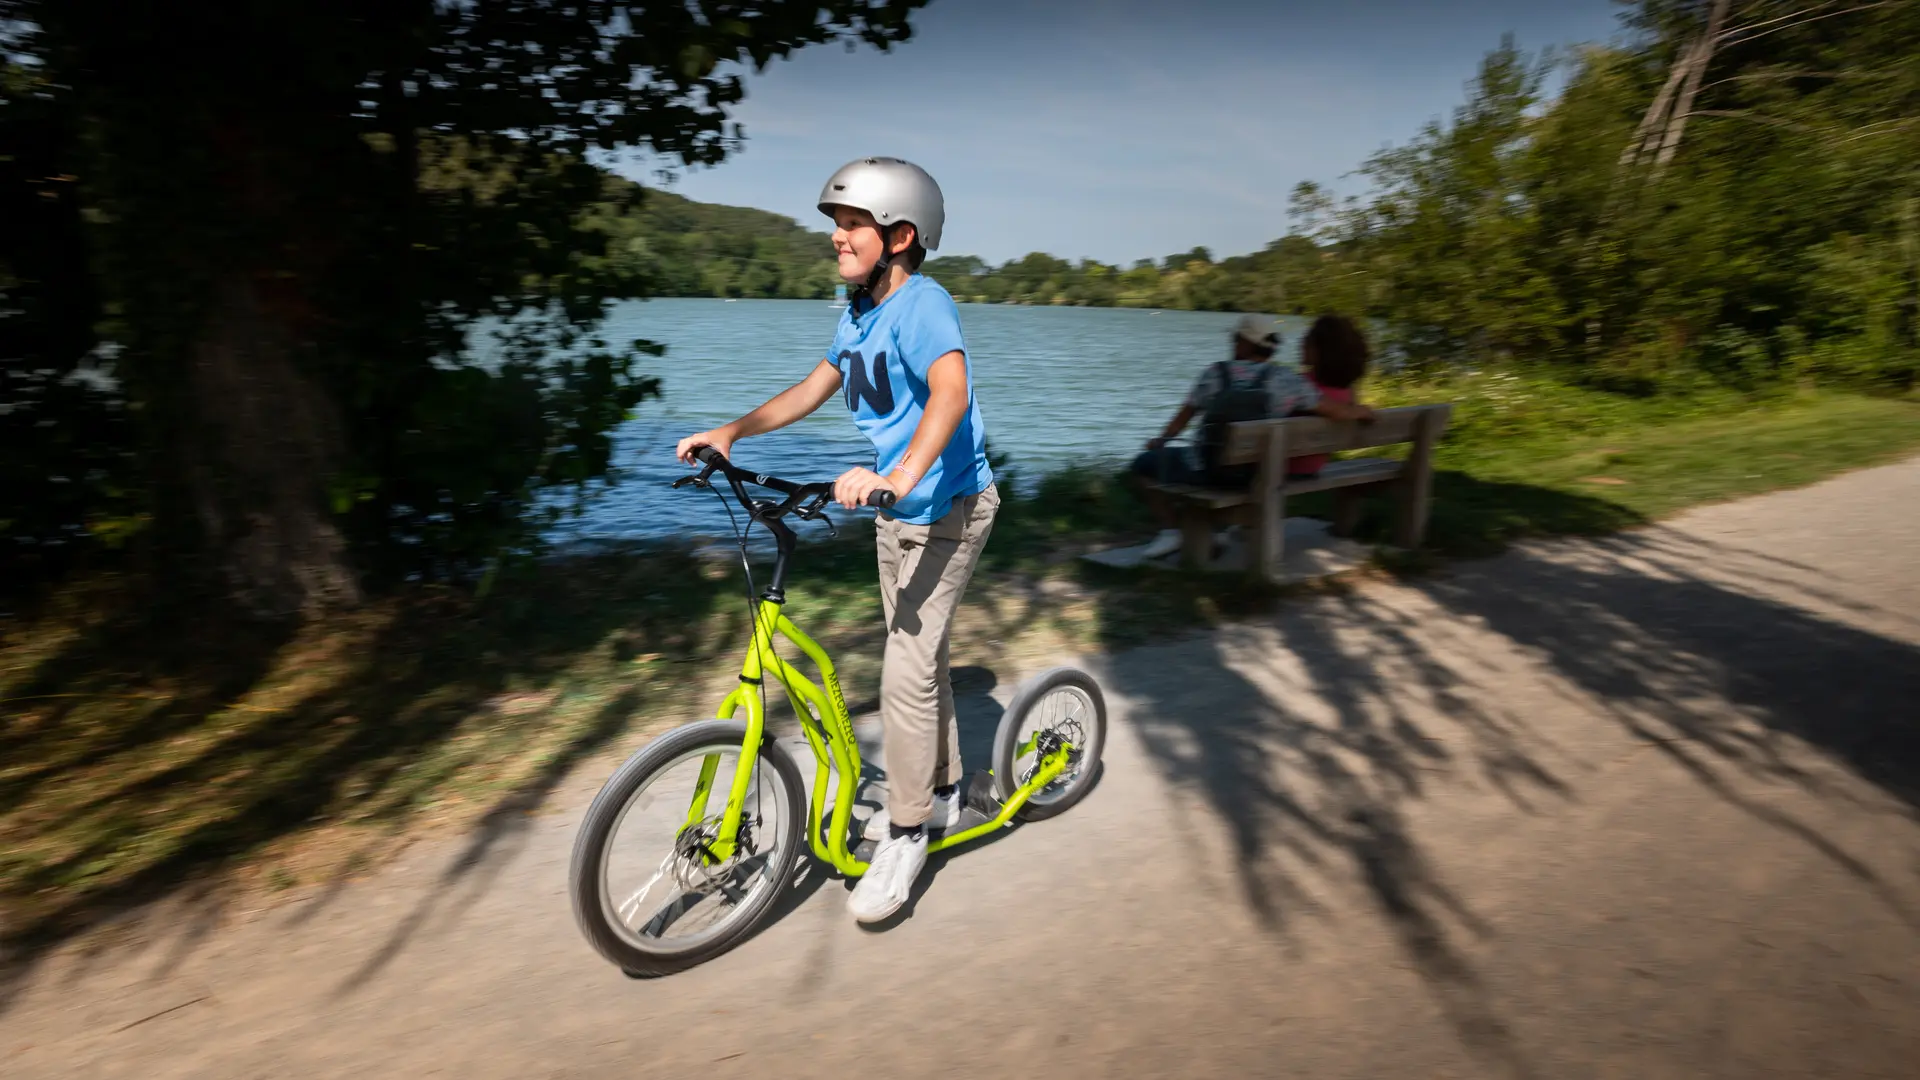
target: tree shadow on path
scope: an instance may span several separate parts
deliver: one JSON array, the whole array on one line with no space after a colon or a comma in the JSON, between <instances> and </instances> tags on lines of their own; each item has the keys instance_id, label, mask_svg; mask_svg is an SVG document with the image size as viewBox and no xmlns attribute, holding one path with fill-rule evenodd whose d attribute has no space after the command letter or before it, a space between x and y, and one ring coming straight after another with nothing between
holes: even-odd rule
<instances>
[{"instance_id":1,"label":"tree shadow on path","mask_svg":"<svg viewBox=\"0 0 1920 1080\"><path fill-rule=\"evenodd\" d=\"M1916 917L1867 863L1815 827L1743 791L1755 782L1790 783L1819 797L1871 799L1910 815L1920 803L1920 731L1898 717L1902 704L1920 700L1920 649L1807 611L1838 590L1814 579L1790 603L1698 573L1701 567L1765 557L1724 551L1658 527L1597 540L1546 544L1394 587L1367 587L1281 602L1277 615L1227 626L1204 640L1135 649L1108 668L1147 754L1173 788L1198 798L1225 833L1246 904L1282 941L1337 888L1358 882L1465 1045L1501 1075L1533 1075L1470 959L1470 943L1498 932L1474 915L1408 826L1412 806L1450 789L1499 792L1515 814L1535 814L1580 798L1569 777L1586 771L1576 752L1555 744L1550 725L1507 707L1499 691L1509 678L1530 678L1549 691L1562 682L1633 738L1659 749L1715 794L1814 851L1860 881L1912 927ZM1806 569L1775 560L1764 571L1786 581L1802 581Z\"/></svg>"},{"instance_id":2,"label":"tree shadow on path","mask_svg":"<svg viewBox=\"0 0 1920 1080\"><path fill-rule=\"evenodd\" d=\"M360 851L400 847L413 814L454 792L478 807L459 875L500 862L502 846L574 765L621 735L636 715L665 695L671 669L645 679L610 654L594 662L618 680L584 686L574 672L615 638L629 654L678 654L698 647L680 638L719 595L689 556L666 554L641 565L575 560L483 606L456 594L423 594L305 629L211 622L156 625L135 612L74 638L19 683L23 695L64 692L42 715L0 727L20 756L0 794L0 810L48 822L74 840L41 842L31 858L0 866L0 910L12 916L0 934L0 1012L6 1011L50 950L112 916L145 923L177 962L234 904L223 876L318 824L354 822ZM127 685L156 702L131 722L124 711L79 724L66 712L71 702L101 699L96 688ZM127 940L108 935L75 951L72 976L130 951ZM302 903L308 919L338 894L357 863L349 851L344 866ZM676 588L688 595L670 603L676 619L652 617L638 596ZM504 762L514 770L483 788Z\"/></svg>"}]
</instances>

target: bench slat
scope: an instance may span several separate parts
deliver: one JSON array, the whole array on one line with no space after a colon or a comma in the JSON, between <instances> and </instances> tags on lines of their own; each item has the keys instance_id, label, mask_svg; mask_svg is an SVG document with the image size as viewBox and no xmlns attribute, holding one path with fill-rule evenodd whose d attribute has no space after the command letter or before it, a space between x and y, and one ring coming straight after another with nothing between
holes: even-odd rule
<instances>
[{"instance_id":1,"label":"bench slat","mask_svg":"<svg viewBox=\"0 0 1920 1080\"><path fill-rule=\"evenodd\" d=\"M1378 410L1370 424L1353 421L1337 422L1318 417L1297 417L1236 423L1229 426L1222 460L1223 464L1253 464L1259 461L1264 449L1268 428L1286 424L1286 450L1289 456L1328 453L1396 444L1413 441L1420 416L1431 409L1440 413L1434 437L1443 434L1451 409L1450 403Z\"/></svg>"},{"instance_id":2,"label":"bench slat","mask_svg":"<svg viewBox=\"0 0 1920 1080\"><path fill-rule=\"evenodd\" d=\"M1365 458L1330 462L1314 478L1301 480L1289 479L1281 487L1281 495L1292 495L1385 482L1395 478L1403 471L1404 463L1394 459ZM1214 509L1227 509L1254 501L1252 491L1240 489L1216 489L1184 484L1150 483L1154 489Z\"/></svg>"},{"instance_id":3,"label":"bench slat","mask_svg":"<svg viewBox=\"0 0 1920 1080\"><path fill-rule=\"evenodd\" d=\"M1287 479L1280 489L1282 495L1294 495L1390 481L1398 477L1404 469L1403 462L1391 459L1365 458L1330 462L1313 479Z\"/></svg>"}]
</instances>

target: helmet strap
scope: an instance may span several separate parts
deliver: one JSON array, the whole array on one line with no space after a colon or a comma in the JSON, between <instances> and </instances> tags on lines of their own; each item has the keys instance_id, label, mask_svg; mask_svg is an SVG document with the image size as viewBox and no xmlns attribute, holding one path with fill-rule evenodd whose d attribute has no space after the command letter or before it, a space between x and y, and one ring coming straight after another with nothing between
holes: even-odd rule
<instances>
[{"instance_id":1,"label":"helmet strap","mask_svg":"<svg viewBox=\"0 0 1920 1080\"><path fill-rule=\"evenodd\" d=\"M883 243L881 256L867 276L864 283L855 287L852 291L856 303L862 299L871 299L874 290L889 272L892 264L892 254L890 250L891 236L898 223L894 225L882 226L879 230Z\"/></svg>"}]
</instances>

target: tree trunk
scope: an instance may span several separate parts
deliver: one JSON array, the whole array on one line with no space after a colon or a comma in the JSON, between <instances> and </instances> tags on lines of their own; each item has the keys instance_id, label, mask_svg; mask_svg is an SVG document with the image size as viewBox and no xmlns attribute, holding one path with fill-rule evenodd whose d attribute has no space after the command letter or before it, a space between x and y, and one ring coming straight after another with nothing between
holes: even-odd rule
<instances>
[{"instance_id":1,"label":"tree trunk","mask_svg":"<svg viewBox=\"0 0 1920 1080\"><path fill-rule=\"evenodd\" d=\"M1622 153L1619 164L1624 166L1636 163L1653 149L1654 137L1667 113L1675 91L1688 69L1688 63L1696 48L1690 45L1675 64L1667 79L1649 107L1628 145Z\"/></svg>"},{"instance_id":2,"label":"tree trunk","mask_svg":"<svg viewBox=\"0 0 1920 1080\"><path fill-rule=\"evenodd\" d=\"M299 368L293 337L256 280L232 273L216 284L202 331L192 348L182 403L191 422L182 427L175 484L196 526L205 563L242 607L264 617L307 613L360 600L357 578L347 560L347 545L330 512L327 483L342 454L342 433L338 413L322 385Z\"/></svg>"},{"instance_id":3,"label":"tree trunk","mask_svg":"<svg viewBox=\"0 0 1920 1080\"><path fill-rule=\"evenodd\" d=\"M1713 54L1730 5L1730 0L1716 0L1709 13L1706 31L1699 41L1689 62L1689 69L1677 100L1654 166L1654 176L1660 175L1673 158L1679 145L1703 76Z\"/></svg>"}]
</instances>

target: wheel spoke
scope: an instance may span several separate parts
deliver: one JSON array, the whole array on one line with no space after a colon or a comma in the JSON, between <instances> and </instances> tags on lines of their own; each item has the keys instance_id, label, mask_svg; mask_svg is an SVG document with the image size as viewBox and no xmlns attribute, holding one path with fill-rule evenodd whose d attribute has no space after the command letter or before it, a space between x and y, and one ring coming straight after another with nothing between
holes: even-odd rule
<instances>
[{"instance_id":1,"label":"wheel spoke","mask_svg":"<svg viewBox=\"0 0 1920 1080\"><path fill-rule=\"evenodd\" d=\"M679 896L654 915L645 926L638 928L639 932L655 938L663 936L664 931L677 923L679 917L692 910L704 894L696 893L686 893Z\"/></svg>"},{"instance_id":2,"label":"wheel spoke","mask_svg":"<svg viewBox=\"0 0 1920 1080\"><path fill-rule=\"evenodd\" d=\"M646 883L625 903L620 906L619 910L621 921L631 927L631 915L635 913L649 891L667 872L678 852L670 852Z\"/></svg>"}]
</instances>

